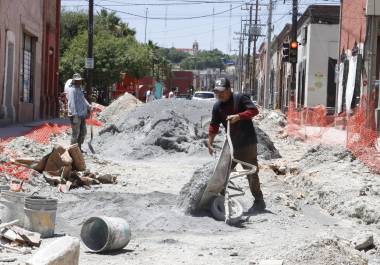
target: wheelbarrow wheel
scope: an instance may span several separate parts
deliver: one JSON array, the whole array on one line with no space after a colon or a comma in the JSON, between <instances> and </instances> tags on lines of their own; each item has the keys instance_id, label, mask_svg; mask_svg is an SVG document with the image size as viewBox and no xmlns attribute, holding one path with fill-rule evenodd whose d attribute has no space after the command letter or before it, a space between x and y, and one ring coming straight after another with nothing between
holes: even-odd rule
<instances>
[{"instance_id":1,"label":"wheelbarrow wheel","mask_svg":"<svg viewBox=\"0 0 380 265\"><path fill-rule=\"evenodd\" d=\"M213 199L213 200L210 206L210 210L214 219L218 220L219 221L225 221L225 217L224 196L218 196ZM230 200L231 214L229 221L230 224L234 224L240 221L243 214L243 209L240 203L235 199L231 198Z\"/></svg>"}]
</instances>

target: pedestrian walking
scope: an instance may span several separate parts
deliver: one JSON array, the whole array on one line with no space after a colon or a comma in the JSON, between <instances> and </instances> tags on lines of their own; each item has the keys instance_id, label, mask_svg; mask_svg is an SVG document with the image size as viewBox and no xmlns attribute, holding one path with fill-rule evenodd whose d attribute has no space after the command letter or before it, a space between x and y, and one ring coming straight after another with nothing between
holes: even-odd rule
<instances>
[{"instance_id":1,"label":"pedestrian walking","mask_svg":"<svg viewBox=\"0 0 380 265\"><path fill-rule=\"evenodd\" d=\"M68 102L68 115L70 119L72 129L72 133L71 144L77 144L82 151L81 147L84 142L87 131L86 126L86 117L91 110L91 106L85 98L83 91L82 84L82 80L81 75L77 73L73 75L71 85L67 89L66 93Z\"/></svg>"},{"instance_id":2,"label":"pedestrian walking","mask_svg":"<svg viewBox=\"0 0 380 265\"><path fill-rule=\"evenodd\" d=\"M230 85L230 81L226 78L216 79L214 91L218 100L213 106L212 115L212 119L209 127L208 148L211 155L214 153L213 146L214 140L219 131L220 123L227 129L227 121L230 121L230 134L234 149L234 155L236 159L255 165L257 169L255 173L247 176L250 189L254 199L254 203L250 210L264 210L266 207L260 185L258 173L259 171L257 156L257 138L255 128L251 119L259 113L258 109L248 96L237 93L232 93ZM236 163L233 163L232 168L236 167Z\"/></svg>"}]
</instances>

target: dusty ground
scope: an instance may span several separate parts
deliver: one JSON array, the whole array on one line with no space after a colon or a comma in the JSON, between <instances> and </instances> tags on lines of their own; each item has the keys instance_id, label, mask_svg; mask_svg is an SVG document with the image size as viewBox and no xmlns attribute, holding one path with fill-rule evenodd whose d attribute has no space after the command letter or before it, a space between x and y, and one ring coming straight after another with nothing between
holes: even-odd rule
<instances>
[{"instance_id":1,"label":"dusty ground","mask_svg":"<svg viewBox=\"0 0 380 265\"><path fill-rule=\"evenodd\" d=\"M72 191L68 194L59 194L51 189L45 188L40 192L53 194L60 199L56 230L57 234L68 234L78 237L81 225L88 217L102 215L124 217L132 226L132 240L125 249L116 253L102 254L90 254L81 246L80 264L259 264L260 260L275 259L283 259L286 265L317 264L375 265L380 264L380 176L373 174L340 147L313 146L289 139L280 139L278 132L281 128L276 121L264 120L258 125L271 136L283 159L262 161L260 175L262 187L267 204L267 211L263 213L245 213L244 222L238 227L229 226L206 215L194 217L184 215L177 207L178 194L184 184L188 182L195 170L202 165L215 159L207 154L206 148L190 155L183 153L164 154L143 160L129 159L125 157L111 161L99 155L87 155L86 160L92 170L119 175L119 183L115 185L103 185L87 191L81 189ZM355 251L351 241L355 238L369 233L373 235L378 248L363 252ZM247 194L240 199L246 211L251 206L252 200L246 179L241 179L240 184L246 188ZM286 165L286 175L278 175L270 168L272 164ZM19 255L17 260L20 264L29 257ZM12 254L2 254L1 256L15 256Z\"/></svg>"}]
</instances>

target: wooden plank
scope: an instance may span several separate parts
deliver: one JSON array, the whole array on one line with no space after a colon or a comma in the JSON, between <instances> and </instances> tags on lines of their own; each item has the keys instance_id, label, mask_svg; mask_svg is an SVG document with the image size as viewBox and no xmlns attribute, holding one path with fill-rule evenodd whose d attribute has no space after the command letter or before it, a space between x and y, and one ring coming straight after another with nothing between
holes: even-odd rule
<instances>
[{"instance_id":1,"label":"wooden plank","mask_svg":"<svg viewBox=\"0 0 380 265\"><path fill-rule=\"evenodd\" d=\"M11 229L19 235L20 235L21 238L28 243L33 246L39 246L41 242L41 234L36 232L32 232L30 231L17 226L13 226Z\"/></svg>"}]
</instances>

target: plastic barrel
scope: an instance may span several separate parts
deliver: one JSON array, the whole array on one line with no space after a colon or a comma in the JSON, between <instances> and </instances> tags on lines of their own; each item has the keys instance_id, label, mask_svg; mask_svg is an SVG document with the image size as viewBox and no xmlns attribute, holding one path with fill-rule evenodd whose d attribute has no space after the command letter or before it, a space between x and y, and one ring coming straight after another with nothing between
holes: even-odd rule
<instances>
[{"instance_id":1,"label":"plastic barrel","mask_svg":"<svg viewBox=\"0 0 380 265\"><path fill-rule=\"evenodd\" d=\"M1 198L0 202L4 207L1 212L1 217L0 217L2 222L10 222L15 220L19 220L20 221L16 224L19 226L24 226L24 220L25 216L24 209L25 197L27 196L25 193L8 191L1 191Z\"/></svg>"},{"instance_id":2,"label":"plastic barrel","mask_svg":"<svg viewBox=\"0 0 380 265\"><path fill-rule=\"evenodd\" d=\"M129 242L131 238L131 230L129 225L126 220L116 217L110 217L102 216L100 217L91 217L83 224L80 235L82 241L89 250L97 253L106 251L117 250L123 249Z\"/></svg>"},{"instance_id":3,"label":"plastic barrel","mask_svg":"<svg viewBox=\"0 0 380 265\"><path fill-rule=\"evenodd\" d=\"M25 215L25 222L24 227L32 232L36 232L40 233L42 238L46 238L54 236L55 225L57 206L58 202L57 199L42 197L32 196L25 198L25 209L24 207Z\"/></svg>"}]
</instances>

